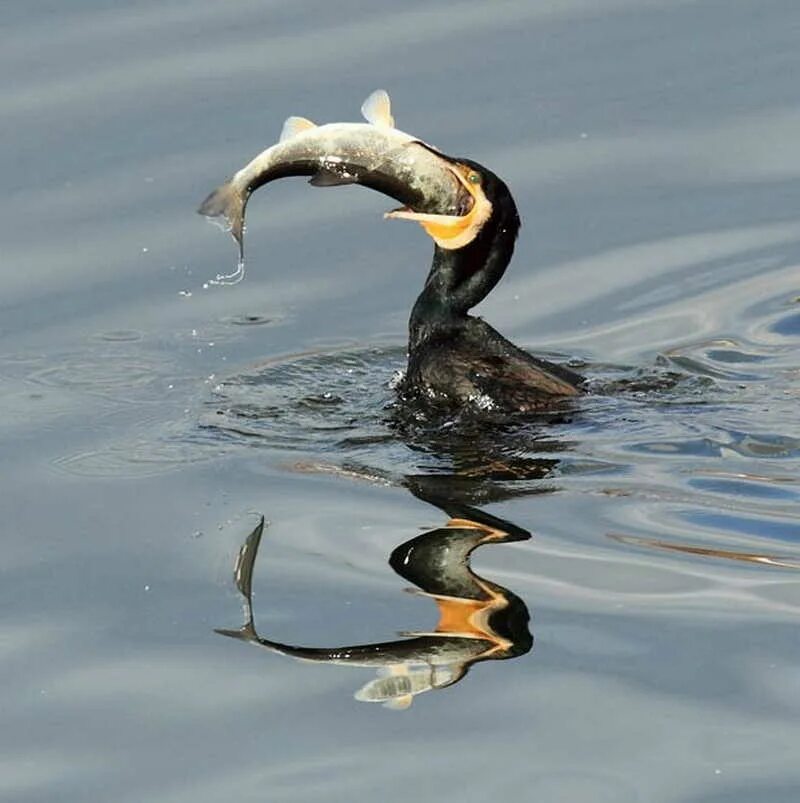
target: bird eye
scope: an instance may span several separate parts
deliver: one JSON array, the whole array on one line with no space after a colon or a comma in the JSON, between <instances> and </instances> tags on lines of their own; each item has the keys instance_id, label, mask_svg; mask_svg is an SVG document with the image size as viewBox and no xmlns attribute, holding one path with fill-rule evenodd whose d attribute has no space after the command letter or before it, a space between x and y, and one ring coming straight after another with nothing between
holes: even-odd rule
<instances>
[{"instance_id":1,"label":"bird eye","mask_svg":"<svg viewBox=\"0 0 800 803\"><path fill-rule=\"evenodd\" d=\"M470 183L475 184L479 184L481 180L480 174L474 171L473 171L468 174L467 179Z\"/></svg>"}]
</instances>

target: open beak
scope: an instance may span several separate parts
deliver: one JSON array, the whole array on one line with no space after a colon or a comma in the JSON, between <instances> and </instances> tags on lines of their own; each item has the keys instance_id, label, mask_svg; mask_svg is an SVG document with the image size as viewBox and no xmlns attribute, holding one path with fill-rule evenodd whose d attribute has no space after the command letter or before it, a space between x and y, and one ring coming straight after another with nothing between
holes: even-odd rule
<instances>
[{"instance_id":1,"label":"open beak","mask_svg":"<svg viewBox=\"0 0 800 803\"><path fill-rule=\"evenodd\" d=\"M486 197L480 185L469 182L466 176L472 169L457 162L448 163L448 168L452 171L472 199L471 209L463 215L441 215L415 212L407 207L384 213L384 218L410 220L418 222L439 247L450 250L462 248L472 242L492 213L492 204Z\"/></svg>"}]
</instances>

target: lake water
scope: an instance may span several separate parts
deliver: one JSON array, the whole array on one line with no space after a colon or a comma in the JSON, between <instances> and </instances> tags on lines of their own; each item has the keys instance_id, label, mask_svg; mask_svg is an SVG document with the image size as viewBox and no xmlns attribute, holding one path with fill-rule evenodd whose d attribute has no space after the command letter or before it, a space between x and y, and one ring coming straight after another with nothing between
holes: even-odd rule
<instances>
[{"instance_id":1,"label":"lake water","mask_svg":"<svg viewBox=\"0 0 800 803\"><path fill-rule=\"evenodd\" d=\"M82 801L535 800L539 803L794 803L800 793L800 212L800 6L791 0L576 0L376 4L242 1L108 2L16 3L0 26L0 127L3 143L0 389L3 549L0 619L0 798L11 801ZM203 286L236 263L232 241L193 212L208 191L278 136L284 117L297 113L318 121L355 120L362 100L377 86L391 91L398 127L485 164L509 181L524 221L517 252L506 278L477 311L516 343L580 366L593 391L566 415L516 426L409 431L393 422L391 381L403 364L407 314L427 272L431 243L415 226L381 220L392 201L357 187L320 191L290 180L258 192L249 208L248 277L235 287ZM475 537L472 572L458 560L433 577L443 540ZM417 665L402 670L397 631L431 634L441 614L439 635L418 636ZM349 647L309 663L285 654L286 648ZM459 653L432 665L432 648ZM260 545L250 538L265 516Z\"/></svg>"}]
</instances>

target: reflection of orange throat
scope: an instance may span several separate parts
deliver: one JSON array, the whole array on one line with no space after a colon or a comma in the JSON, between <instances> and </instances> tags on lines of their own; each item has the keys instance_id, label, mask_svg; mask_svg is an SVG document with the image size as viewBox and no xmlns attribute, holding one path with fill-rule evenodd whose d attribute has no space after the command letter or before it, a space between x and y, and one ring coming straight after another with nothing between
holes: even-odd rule
<instances>
[{"instance_id":1,"label":"reflection of orange throat","mask_svg":"<svg viewBox=\"0 0 800 803\"><path fill-rule=\"evenodd\" d=\"M412 220L420 224L440 248L454 250L464 247L473 241L491 215L493 207L480 185L469 182L463 174L464 167L457 164L447 165L472 198L471 209L465 215L443 215L420 213L407 209L394 210L385 214L385 218Z\"/></svg>"},{"instance_id":2,"label":"reflection of orange throat","mask_svg":"<svg viewBox=\"0 0 800 803\"><path fill-rule=\"evenodd\" d=\"M487 600L474 600L440 596L435 596L434 599L438 608L440 617L435 632L454 636L484 639L494 642L498 641L497 634L492 631L488 624L489 615L496 609L505 605L505 601L500 598L491 598Z\"/></svg>"},{"instance_id":3,"label":"reflection of orange throat","mask_svg":"<svg viewBox=\"0 0 800 803\"><path fill-rule=\"evenodd\" d=\"M492 614L506 607L508 603L506 597L493 586L470 572L474 581L485 595L483 599L470 599L441 595L429 595L435 600L440 616L435 632L462 637L482 639L493 642L498 650L507 650L513 645L509 641L500 637L489 625L489 619ZM499 530L466 519L454 518L447 523L448 528L466 528L483 530L486 534L482 542L502 539L505 534Z\"/></svg>"}]
</instances>

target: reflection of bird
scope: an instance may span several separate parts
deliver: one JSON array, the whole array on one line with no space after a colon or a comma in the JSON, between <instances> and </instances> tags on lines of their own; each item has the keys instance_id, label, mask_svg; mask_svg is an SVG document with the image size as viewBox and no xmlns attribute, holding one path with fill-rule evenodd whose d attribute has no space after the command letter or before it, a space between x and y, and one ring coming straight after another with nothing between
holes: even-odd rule
<instances>
[{"instance_id":1,"label":"reflection of bird","mask_svg":"<svg viewBox=\"0 0 800 803\"><path fill-rule=\"evenodd\" d=\"M469 553L482 544L525 540L531 536L527 531L469 506L430 501L452 516L446 525L422 534L395 548L389 562L395 571L418 587L414 592L434 599L439 611L439 622L433 631L401 633L406 638L384 642L325 648L290 645L261 637L256 630L252 607L252 574L264 526L264 518L249 536L239 552L234 573L236 584L245 600L247 620L239 630L216 630L221 634L261 645L275 652L307 661L373 668L379 676L358 689L355 695L358 700L382 703L392 708L407 708L417 694L453 685L462 679L474 663L490 660L501 660L521 655L531 650L533 638L528 629L529 613L524 603L512 592L474 573L469 566Z\"/></svg>"},{"instance_id":2,"label":"reflection of bird","mask_svg":"<svg viewBox=\"0 0 800 803\"><path fill-rule=\"evenodd\" d=\"M520 223L515 203L505 183L490 171L475 162L443 156L474 199L471 210L459 218L416 213L410 210L398 210L388 215L418 221L436 243L432 265L425 285L412 310L409 327L409 359L407 375L400 389L404 395L450 406L463 406L525 412L543 408L554 399L577 395L584 378L570 370L532 356L506 339L482 319L468 315L468 311L486 297L503 275L511 259Z\"/></svg>"}]
</instances>

